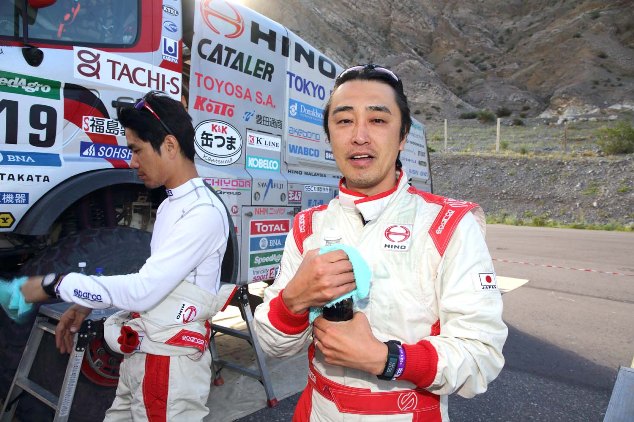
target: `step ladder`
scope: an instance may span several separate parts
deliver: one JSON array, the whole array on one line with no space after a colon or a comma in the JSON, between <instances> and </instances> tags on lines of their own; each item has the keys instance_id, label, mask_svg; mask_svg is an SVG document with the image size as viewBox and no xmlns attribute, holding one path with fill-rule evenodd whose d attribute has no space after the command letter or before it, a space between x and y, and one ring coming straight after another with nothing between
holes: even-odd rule
<instances>
[{"instance_id":1,"label":"step ladder","mask_svg":"<svg viewBox=\"0 0 634 422\"><path fill-rule=\"evenodd\" d=\"M224 384L221 374L221 370L225 367L257 380L263 385L267 398L267 406L272 407L276 406L278 402L275 396L265 357L253 328L253 314L249 302L249 298L248 285L239 285L231 304L239 307L242 317L245 322L247 327L246 331L242 331L212 323L211 326L211 334L209 346L212 356L213 383L218 386ZM241 366L234 362L219 357L215 335L221 333L239 338L248 342L254 351L257 365L257 370Z\"/></svg>"},{"instance_id":2,"label":"step ladder","mask_svg":"<svg viewBox=\"0 0 634 422\"><path fill-rule=\"evenodd\" d=\"M28 393L51 408L55 411L54 422L64 422L68 420L85 352L89 342L97 335L97 325L102 324L106 317L118 310L114 308L105 310L95 310L87 317L78 333L74 337L74 346L69 358L59 396L49 391L29 378L30 371L34 362L42 339L45 333L55 334L56 323L51 322L51 320L59 321L63 313L72 304L64 303L56 303L40 307L8 394L4 402L0 416L0 422L12 422L21 394Z\"/></svg>"}]
</instances>

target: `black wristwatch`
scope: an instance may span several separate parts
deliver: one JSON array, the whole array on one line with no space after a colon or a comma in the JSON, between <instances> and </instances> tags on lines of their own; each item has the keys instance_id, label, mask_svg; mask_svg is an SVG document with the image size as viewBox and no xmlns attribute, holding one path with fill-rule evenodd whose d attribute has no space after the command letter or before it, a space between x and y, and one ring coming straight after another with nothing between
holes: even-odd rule
<instances>
[{"instance_id":1,"label":"black wristwatch","mask_svg":"<svg viewBox=\"0 0 634 422\"><path fill-rule=\"evenodd\" d=\"M388 346L388 354L385 366L382 374L376 377L382 380L392 380L398 366L399 354L399 348L400 342L395 340L390 340L384 343Z\"/></svg>"},{"instance_id":2,"label":"black wristwatch","mask_svg":"<svg viewBox=\"0 0 634 422\"><path fill-rule=\"evenodd\" d=\"M58 296L55 289L57 285L64 275L62 274L50 273L45 275L42 280L41 285L44 291L49 297L53 298L57 298Z\"/></svg>"}]
</instances>

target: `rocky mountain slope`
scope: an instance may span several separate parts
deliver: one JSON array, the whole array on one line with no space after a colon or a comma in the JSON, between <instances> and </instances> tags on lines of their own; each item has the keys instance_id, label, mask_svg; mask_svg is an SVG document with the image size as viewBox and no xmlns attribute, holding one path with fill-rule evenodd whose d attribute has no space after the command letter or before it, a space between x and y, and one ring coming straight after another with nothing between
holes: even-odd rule
<instances>
[{"instance_id":1,"label":"rocky mountain slope","mask_svg":"<svg viewBox=\"0 0 634 422\"><path fill-rule=\"evenodd\" d=\"M569 157L528 157L524 156L502 157L491 155L473 155L445 153L431 153L434 192L446 196L473 201L481 205L487 215L506 222L520 221L532 225L548 224L549 220L561 224L597 225L604 226L612 224L634 228L634 156L614 157L573 158Z\"/></svg>"},{"instance_id":2,"label":"rocky mountain slope","mask_svg":"<svg viewBox=\"0 0 634 422\"><path fill-rule=\"evenodd\" d=\"M351 0L330 1L326 0L243 0L246 5L281 23L344 66L368 62L386 64L402 76L413 109L422 121L456 116L466 111L506 107L516 115L522 114L531 117L597 113L603 110L634 109L634 3L630 0L482 0L472 1L450 0L377 0L360 2Z\"/></svg>"}]
</instances>

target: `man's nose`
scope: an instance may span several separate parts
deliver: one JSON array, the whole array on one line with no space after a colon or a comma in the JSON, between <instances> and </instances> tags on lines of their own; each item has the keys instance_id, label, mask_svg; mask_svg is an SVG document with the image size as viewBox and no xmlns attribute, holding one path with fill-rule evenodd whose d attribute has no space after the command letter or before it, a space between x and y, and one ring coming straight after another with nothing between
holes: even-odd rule
<instances>
[{"instance_id":1,"label":"man's nose","mask_svg":"<svg viewBox=\"0 0 634 422\"><path fill-rule=\"evenodd\" d=\"M353 138L353 142L363 144L363 143L367 143L369 138L368 127L367 123L363 122L358 122L360 123L357 123L354 129Z\"/></svg>"},{"instance_id":2,"label":"man's nose","mask_svg":"<svg viewBox=\"0 0 634 422\"><path fill-rule=\"evenodd\" d=\"M136 154L133 153L130 162L130 167L134 169L138 169L140 167L139 164Z\"/></svg>"}]
</instances>

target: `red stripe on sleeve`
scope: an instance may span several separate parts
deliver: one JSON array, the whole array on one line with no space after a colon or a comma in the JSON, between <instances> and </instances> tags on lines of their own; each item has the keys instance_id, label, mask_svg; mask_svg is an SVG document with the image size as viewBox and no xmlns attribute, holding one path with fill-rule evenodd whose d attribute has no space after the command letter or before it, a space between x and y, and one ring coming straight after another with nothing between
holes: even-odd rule
<instances>
[{"instance_id":1,"label":"red stripe on sleeve","mask_svg":"<svg viewBox=\"0 0 634 422\"><path fill-rule=\"evenodd\" d=\"M292 335L298 334L307 329L309 324L308 311L301 314L295 314L290 311L285 304L282 298L282 290L278 296L271 300L269 304L270 307L268 317L272 325L278 330L285 334Z\"/></svg>"},{"instance_id":2,"label":"red stripe on sleeve","mask_svg":"<svg viewBox=\"0 0 634 422\"><path fill-rule=\"evenodd\" d=\"M406 359L405 369L399 379L409 381L421 388L425 388L431 385L436 376L437 370L438 358L437 351L429 341L423 340L418 343L413 345L402 345L405 351Z\"/></svg>"}]
</instances>

